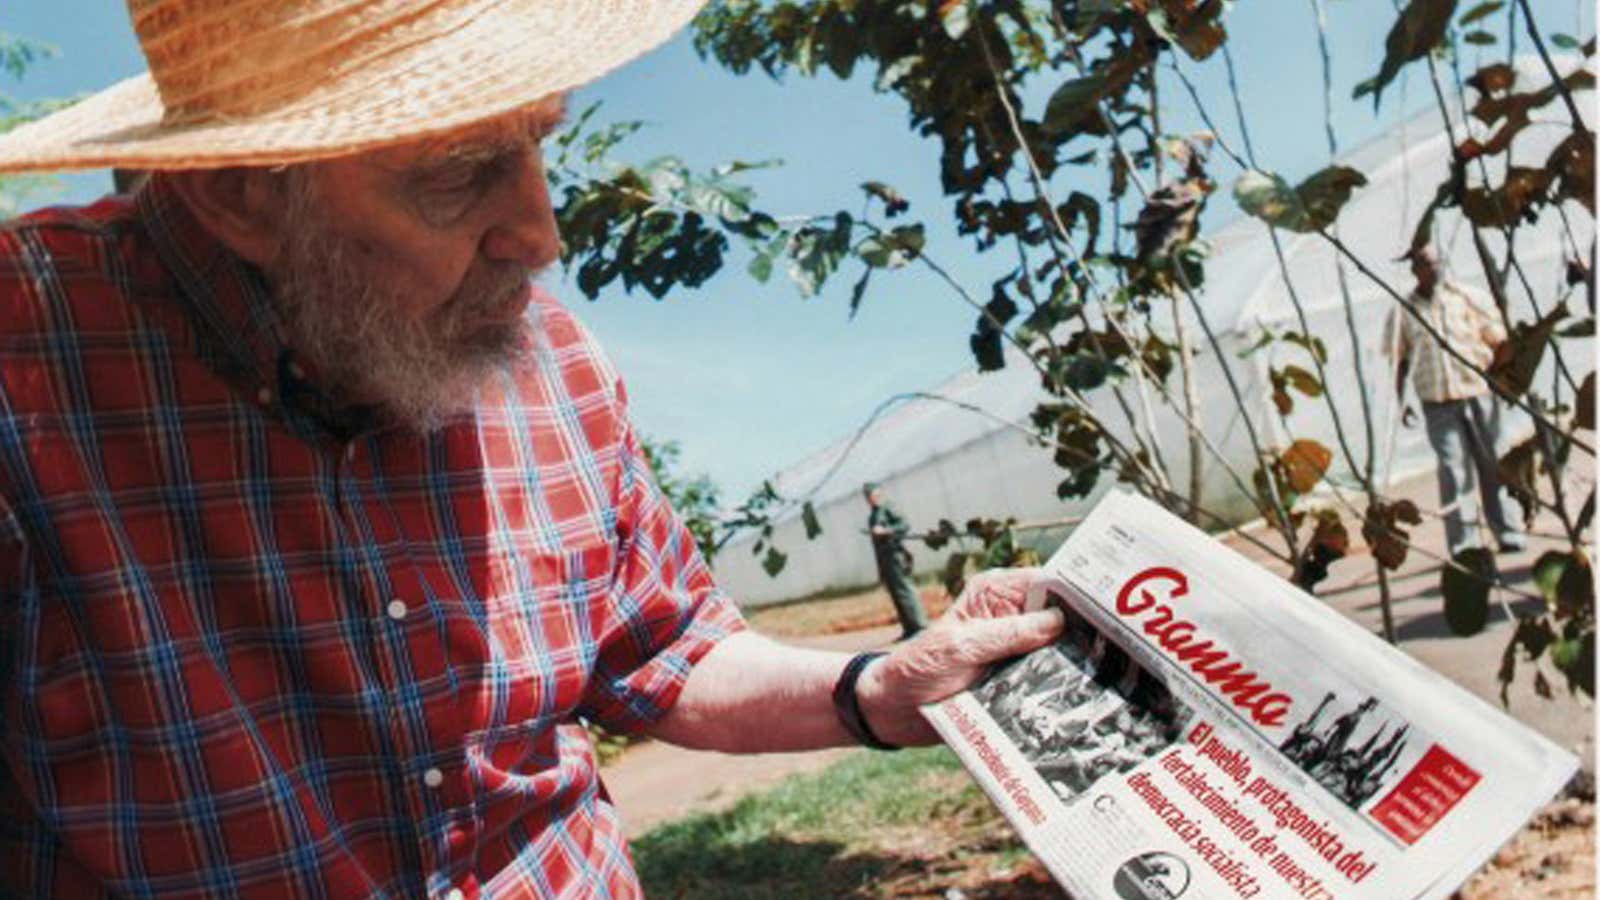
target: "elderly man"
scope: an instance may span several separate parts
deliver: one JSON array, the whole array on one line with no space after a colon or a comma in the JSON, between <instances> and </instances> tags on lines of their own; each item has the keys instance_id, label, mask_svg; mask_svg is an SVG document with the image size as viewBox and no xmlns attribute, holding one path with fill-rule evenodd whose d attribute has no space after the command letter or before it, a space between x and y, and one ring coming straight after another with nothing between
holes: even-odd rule
<instances>
[{"instance_id":1,"label":"elderly man","mask_svg":"<svg viewBox=\"0 0 1600 900\"><path fill-rule=\"evenodd\" d=\"M0 139L0 171L112 166L153 172L135 196L27 215L0 232L0 887L24 896L461 897L638 896L639 886L581 721L703 748L748 752L932 742L917 708L966 686L988 662L1044 644L1061 628L1059 612L1020 614L1028 572L986 580L964 595L947 621L892 653L851 656L783 647L748 632L650 479L617 377L577 322L529 281L559 255L539 143L560 121L563 93L661 42L693 14L697 0L385 0L129 0L150 72Z\"/></svg>"},{"instance_id":2,"label":"elderly man","mask_svg":"<svg viewBox=\"0 0 1600 900\"><path fill-rule=\"evenodd\" d=\"M1396 391L1402 402L1408 371L1422 405L1428 438L1437 456L1437 476L1449 550L1452 555L1481 544L1478 522L1478 495L1501 550L1516 551L1525 548L1521 507L1499 483L1497 457L1501 406L1484 378L1450 354L1410 314L1398 309L1388 323L1385 345L1393 351L1396 362ZM1507 338L1503 323L1492 302L1479 293L1442 278L1438 256L1425 245L1406 254L1417 284L1407 304L1462 356L1484 370L1492 363L1496 346ZM1402 419L1410 427L1414 415L1408 407Z\"/></svg>"}]
</instances>

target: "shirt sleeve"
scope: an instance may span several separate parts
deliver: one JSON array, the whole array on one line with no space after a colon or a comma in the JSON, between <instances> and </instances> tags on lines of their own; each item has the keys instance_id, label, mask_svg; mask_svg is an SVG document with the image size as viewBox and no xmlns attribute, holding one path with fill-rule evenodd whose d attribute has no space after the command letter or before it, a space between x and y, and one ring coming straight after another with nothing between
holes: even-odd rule
<instances>
[{"instance_id":1,"label":"shirt sleeve","mask_svg":"<svg viewBox=\"0 0 1600 900\"><path fill-rule=\"evenodd\" d=\"M615 733L637 732L661 718L676 701L693 666L723 638L746 627L742 616L729 596L717 587L692 535L657 486L634 429L625 414L625 394L618 386L620 476L617 492L617 560L607 600L614 613L615 626L604 638L579 714Z\"/></svg>"}]
</instances>

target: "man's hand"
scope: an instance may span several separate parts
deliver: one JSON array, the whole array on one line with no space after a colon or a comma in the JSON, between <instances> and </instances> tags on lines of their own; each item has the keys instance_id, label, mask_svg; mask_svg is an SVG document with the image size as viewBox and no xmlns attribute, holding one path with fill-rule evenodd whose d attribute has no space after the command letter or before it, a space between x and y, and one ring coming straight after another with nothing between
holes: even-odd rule
<instances>
[{"instance_id":1,"label":"man's hand","mask_svg":"<svg viewBox=\"0 0 1600 900\"><path fill-rule=\"evenodd\" d=\"M863 673L858 685L859 703L870 728L880 739L901 746L935 744L939 737L918 711L919 706L941 700L968 687L994 662L1034 650L1053 641L1063 629L1064 616L1055 608L1025 614L1023 610L1029 586L1042 575L1038 568L991 570L975 575L950 611L917 637L896 647L890 655L875 662Z\"/></svg>"}]
</instances>

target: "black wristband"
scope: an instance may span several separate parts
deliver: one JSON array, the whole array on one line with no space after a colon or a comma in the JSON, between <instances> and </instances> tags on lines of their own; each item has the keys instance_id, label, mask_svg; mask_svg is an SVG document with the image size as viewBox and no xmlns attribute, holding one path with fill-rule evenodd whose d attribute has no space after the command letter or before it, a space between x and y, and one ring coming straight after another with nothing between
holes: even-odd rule
<instances>
[{"instance_id":1,"label":"black wristband","mask_svg":"<svg viewBox=\"0 0 1600 900\"><path fill-rule=\"evenodd\" d=\"M860 676L868 664L887 653L880 651L859 653L849 661L839 677L832 691L832 700L835 711L843 727L861 744L877 750L897 750L901 748L880 739L872 732L861 710L856 688Z\"/></svg>"}]
</instances>

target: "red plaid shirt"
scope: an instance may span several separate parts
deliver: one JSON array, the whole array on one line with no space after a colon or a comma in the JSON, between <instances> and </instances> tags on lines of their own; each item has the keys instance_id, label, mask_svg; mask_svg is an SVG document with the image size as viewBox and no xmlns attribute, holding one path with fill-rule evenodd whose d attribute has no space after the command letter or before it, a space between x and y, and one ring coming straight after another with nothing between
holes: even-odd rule
<instances>
[{"instance_id":1,"label":"red plaid shirt","mask_svg":"<svg viewBox=\"0 0 1600 900\"><path fill-rule=\"evenodd\" d=\"M299 382L259 275L208 237L158 176L139 197L38 213L0 228L0 885L26 896L457 897L638 896L638 882L580 717L626 732L655 721L674 701L693 663L741 622L650 478L616 377L578 324L547 296L538 296L541 346L524 367L485 391L476 412L428 435L352 423L323 409L314 386Z\"/></svg>"}]
</instances>

